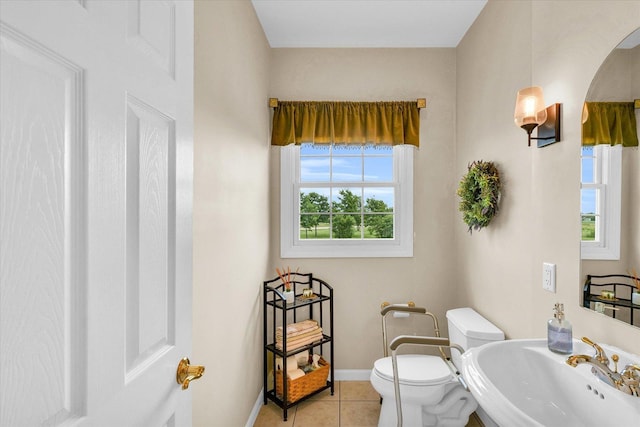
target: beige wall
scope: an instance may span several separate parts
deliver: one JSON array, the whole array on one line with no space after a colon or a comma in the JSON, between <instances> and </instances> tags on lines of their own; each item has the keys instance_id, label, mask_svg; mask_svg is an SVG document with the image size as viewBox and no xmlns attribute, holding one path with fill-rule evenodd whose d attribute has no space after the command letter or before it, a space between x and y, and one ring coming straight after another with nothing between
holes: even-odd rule
<instances>
[{"instance_id":1,"label":"beige wall","mask_svg":"<svg viewBox=\"0 0 640 427\"><path fill-rule=\"evenodd\" d=\"M443 320L446 309L456 306L456 284L453 276L458 263L450 257L454 250L452 238L454 219L451 213L454 206L452 172L454 166L455 80L455 51L451 49L272 49L270 96L285 100L410 100L426 96L427 108L421 111L421 148L415 152L414 224L415 239L414 258L357 259L279 259L279 148L272 148L271 194L271 266L284 265L312 272L335 288L335 368L340 369L370 369L376 359L382 356L382 342L379 311L382 301L403 302L411 300L432 310Z\"/></svg>"},{"instance_id":2,"label":"beige wall","mask_svg":"<svg viewBox=\"0 0 640 427\"><path fill-rule=\"evenodd\" d=\"M640 25L640 1L536 1L530 2L490 1L457 49L457 143L456 172L462 175L468 162L477 159L491 160L500 164L505 188L502 210L493 225L470 237L460 223L456 225L457 257L461 265L459 281L465 296L458 302L471 304L505 330L509 338L546 337L546 322L556 301L564 302L567 317L574 325L574 336L584 335L640 354L640 330L620 323L579 307L580 290L579 243L579 159L581 106L594 75L611 50L625 37ZM561 101L563 110L563 142L542 149L526 147L526 134L513 124L512 118L516 90L532 84L543 86L547 104ZM557 263L557 294L551 294L541 288L542 265L544 261Z\"/></svg>"},{"instance_id":3,"label":"beige wall","mask_svg":"<svg viewBox=\"0 0 640 427\"><path fill-rule=\"evenodd\" d=\"M195 37L194 224L193 352L191 362L206 365L205 376L190 387L193 398L194 426L241 426L246 423L262 384L261 284L265 277L268 259L269 191L267 180L269 173L269 111L266 107L269 75L269 48L250 1L195 1Z\"/></svg>"}]
</instances>

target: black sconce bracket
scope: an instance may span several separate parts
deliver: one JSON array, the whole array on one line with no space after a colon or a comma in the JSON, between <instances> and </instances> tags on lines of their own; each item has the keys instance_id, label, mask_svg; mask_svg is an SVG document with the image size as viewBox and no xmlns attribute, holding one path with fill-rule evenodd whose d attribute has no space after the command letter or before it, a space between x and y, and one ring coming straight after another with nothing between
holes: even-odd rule
<instances>
[{"instance_id":1,"label":"black sconce bracket","mask_svg":"<svg viewBox=\"0 0 640 427\"><path fill-rule=\"evenodd\" d=\"M538 137L531 137L529 132L529 146L530 144L530 140L537 140L537 147L540 148L560 141L561 133L561 103L556 103L546 108L547 116L547 120L541 125L537 127L538 131Z\"/></svg>"}]
</instances>

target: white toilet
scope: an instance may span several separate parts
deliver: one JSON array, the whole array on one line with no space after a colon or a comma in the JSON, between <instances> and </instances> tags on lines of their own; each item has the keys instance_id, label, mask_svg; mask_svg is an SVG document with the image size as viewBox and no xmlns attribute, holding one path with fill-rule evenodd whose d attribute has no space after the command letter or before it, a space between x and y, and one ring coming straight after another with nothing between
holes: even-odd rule
<instances>
[{"instance_id":1,"label":"white toilet","mask_svg":"<svg viewBox=\"0 0 640 427\"><path fill-rule=\"evenodd\" d=\"M402 409L403 427L442 426L459 426L463 427L467 424L469 415L477 409L477 403L470 393L463 388L451 372L447 363L438 356L408 354L398 356L398 372ZM451 344L457 344L466 350L491 342L504 340L504 333L489 321L470 308L460 308L447 311L446 316L448 321L449 339ZM371 384L382 397L382 404L378 427L391 427L397 425L397 420L392 362L391 357L386 357L376 361L370 377ZM457 350L451 350L454 366L460 367L460 358Z\"/></svg>"}]
</instances>

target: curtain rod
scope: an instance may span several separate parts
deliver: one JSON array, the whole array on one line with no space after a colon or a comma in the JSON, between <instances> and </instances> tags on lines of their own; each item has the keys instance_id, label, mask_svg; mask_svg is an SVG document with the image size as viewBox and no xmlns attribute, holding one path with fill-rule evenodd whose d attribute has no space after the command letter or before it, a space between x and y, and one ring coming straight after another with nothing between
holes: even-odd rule
<instances>
[{"instance_id":1,"label":"curtain rod","mask_svg":"<svg viewBox=\"0 0 640 427\"><path fill-rule=\"evenodd\" d=\"M419 98L415 101L417 102L417 108L420 109L422 108L426 108L426 98ZM274 108L278 107L278 102L279 102L278 98L269 98L269 108ZM636 103L640 102L640 100L636 100Z\"/></svg>"}]
</instances>

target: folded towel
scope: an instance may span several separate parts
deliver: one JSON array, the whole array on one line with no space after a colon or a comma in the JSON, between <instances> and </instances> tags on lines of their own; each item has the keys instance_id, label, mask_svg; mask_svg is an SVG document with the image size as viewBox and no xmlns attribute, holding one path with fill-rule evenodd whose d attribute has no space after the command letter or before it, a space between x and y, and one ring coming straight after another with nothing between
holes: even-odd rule
<instances>
[{"instance_id":1,"label":"folded towel","mask_svg":"<svg viewBox=\"0 0 640 427\"><path fill-rule=\"evenodd\" d=\"M318 333L322 333L322 328L317 327L313 329L306 332L304 332L298 335L291 336L287 335L287 341L290 341L302 339L306 338L310 336L317 335ZM284 337L278 336L276 336L276 341L282 341Z\"/></svg>"},{"instance_id":2,"label":"folded towel","mask_svg":"<svg viewBox=\"0 0 640 427\"><path fill-rule=\"evenodd\" d=\"M296 370L288 372L287 375L290 380L294 380L301 377L305 375L304 371L303 371L300 369L296 369Z\"/></svg>"},{"instance_id":3,"label":"folded towel","mask_svg":"<svg viewBox=\"0 0 640 427\"><path fill-rule=\"evenodd\" d=\"M309 338L311 341L315 341L322 337L323 336L322 331L318 331L318 332L302 337L293 339L287 340L287 344L288 346L292 345L296 345L302 342L309 342ZM276 343L278 343L282 344L284 342L281 340L276 340Z\"/></svg>"},{"instance_id":4,"label":"folded towel","mask_svg":"<svg viewBox=\"0 0 640 427\"><path fill-rule=\"evenodd\" d=\"M286 340L288 344L294 343L306 340L309 338L315 337L323 334L322 329L317 330L310 333L299 336L293 337L294 338L289 337L288 336ZM280 343L284 342L284 339L280 338L276 338L276 343Z\"/></svg>"},{"instance_id":5,"label":"folded towel","mask_svg":"<svg viewBox=\"0 0 640 427\"><path fill-rule=\"evenodd\" d=\"M287 341L287 351L292 351L299 348L316 341L322 340L323 336L322 332L309 337L299 340L291 341ZM276 348L283 351L283 343L280 341L276 341Z\"/></svg>"},{"instance_id":6,"label":"folded towel","mask_svg":"<svg viewBox=\"0 0 640 427\"><path fill-rule=\"evenodd\" d=\"M290 324L287 325L286 332L288 337L297 334L306 332L311 329L318 327L318 322L314 320L309 319L304 321L299 322ZM276 336L283 336L283 330L282 326L278 326L276 330Z\"/></svg>"}]
</instances>

